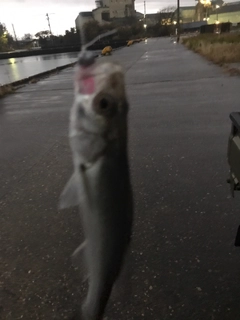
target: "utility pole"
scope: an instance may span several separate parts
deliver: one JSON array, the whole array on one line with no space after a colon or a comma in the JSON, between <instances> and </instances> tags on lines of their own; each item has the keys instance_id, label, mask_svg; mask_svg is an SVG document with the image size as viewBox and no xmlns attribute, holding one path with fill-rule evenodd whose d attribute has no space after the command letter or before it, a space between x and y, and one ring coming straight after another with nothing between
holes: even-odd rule
<instances>
[{"instance_id":1,"label":"utility pole","mask_svg":"<svg viewBox=\"0 0 240 320\"><path fill-rule=\"evenodd\" d=\"M180 0L177 0L177 42L179 42L180 38Z\"/></svg>"},{"instance_id":2,"label":"utility pole","mask_svg":"<svg viewBox=\"0 0 240 320\"><path fill-rule=\"evenodd\" d=\"M16 44L16 48L18 48L18 42L15 30L13 23L12 25L13 31Z\"/></svg>"},{"instance_id":3,"label":"utility pole","mask_svg":"<svg viewBox=\"0 0 240 320\"><path fill-rule=\"evenodd\" d=\"M146 1L144 0L144 25L145 33L147 28L146 17Z\"/></svg>"},{"instance_id":4,"label":"utility pole","mask_svg":"<svg viewBox=\"0 0 240 320\"><path fill-rule=\"evenodd\" d=\"M47 13L46 15L48 23L50 34L51 36L52 34L50 22L49 14Z\"/></svg>"},{"instance_id":5,"label":"utility pole","mask_svg":"<svg viewBox=\"0 0 240 320\"><path fill-rule=\"evenodd\" d=\"M17 39L15 29L13 23L12 26L15 40L17 43Z\"/></svg>"}]
</instances>

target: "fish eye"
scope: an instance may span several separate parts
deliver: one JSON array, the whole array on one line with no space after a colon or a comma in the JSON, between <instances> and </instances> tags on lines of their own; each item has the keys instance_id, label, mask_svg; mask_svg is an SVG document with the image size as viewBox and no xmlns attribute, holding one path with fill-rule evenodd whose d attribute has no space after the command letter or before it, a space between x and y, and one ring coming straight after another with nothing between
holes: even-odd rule
<instances>
[{"instance_id":1,"label":"fish eye","mask_svg":"<svg viewBox=\"0 0 240 320\"><path fill-rule=\"evenodd\" d=\"M114 116L116 114L117 110L117 102L114 96L111 95L106 93L100 93L95 97L93 107L96 113L105 117L110 118Z\"/></svg>"},{"instance_id":2,"label":"fish eye","mask_svg":"<svg viewBox=\"0 0 240 320\"><path fill-rule=\"evenodd\" d=\"M100 101L100 108L103 109L107 109L109 105L109 101L105 98L102 98Z\"/></svg>"}]
</instances>

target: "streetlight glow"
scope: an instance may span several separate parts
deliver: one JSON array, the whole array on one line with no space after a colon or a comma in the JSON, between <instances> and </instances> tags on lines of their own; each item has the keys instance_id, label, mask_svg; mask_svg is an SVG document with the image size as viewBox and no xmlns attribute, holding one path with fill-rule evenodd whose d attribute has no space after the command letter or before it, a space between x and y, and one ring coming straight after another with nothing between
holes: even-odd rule
<instances>
[{"instance_id":1,"label":"streetlight glow","mask_svg":"<svg viewBox=\"0 0 240 320\"><path fill-rule=\"evenodd\" d=\"M200 3L204 5L205 6L210 6L211 5L211 1L209 0L200 0Z\"/></svg>"}]
</instances>

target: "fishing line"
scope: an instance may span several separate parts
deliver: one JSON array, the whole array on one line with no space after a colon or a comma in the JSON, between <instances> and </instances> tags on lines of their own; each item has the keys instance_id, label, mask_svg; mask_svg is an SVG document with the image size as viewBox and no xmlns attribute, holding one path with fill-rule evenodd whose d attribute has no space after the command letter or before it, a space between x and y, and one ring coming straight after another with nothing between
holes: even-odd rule
<instances>
[{"instance_id":1,"label":"fishing line","mask_svg":"<svg viewBox=\"0 0 240 320\"><path fill-rule=\"evenodd\" d=\"M90 42L86 43L86 36L84 28L84 24L81 29L80 27L80 33L81 45L81 49L82 53L84 51L92 45L99 40L100 40L108 36L115 34L117 31L117 29L116 29L109 31L106 32L102 34L97 36L92 40Z\"/></svg>"}]
</instances>

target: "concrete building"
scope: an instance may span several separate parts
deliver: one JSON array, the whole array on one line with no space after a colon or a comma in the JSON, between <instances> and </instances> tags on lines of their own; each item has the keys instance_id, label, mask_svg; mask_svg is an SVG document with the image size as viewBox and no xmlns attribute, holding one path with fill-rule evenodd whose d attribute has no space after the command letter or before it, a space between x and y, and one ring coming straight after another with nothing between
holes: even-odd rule
<instances>
[{"instance_id":1,"label":"concrete building","mask_svg":"<svg viewBox=\"0 0 240 320\"><path fill-rule=\"evenodd\" d=\"M93 21L93 20L97 21L101 24L104 24L109 22L114 19L130 17L135 15L135 0L96 0L96 9L95 9L91 12L80 12L78 16L75 21L77 29L81 28L86 22Z\"/></svg>"},{"instance_id":2,"label":"concrete building","mask_svg":"<svg viewBox=\"0 0 240 320\"><path fill-rule=\"evenodd\" d=\"M135 0L106 0L109 1L109 4L110 18L122 18L127 17L134 16L135 10Z\"/></svg>"},{"instance_id":3,"label":"concrete building","mask_svg":"<svg viewBox=\"0 0 240 320\"><path fill-rule=\"evenodd\" d=\"M231 3L227 3L222 6L223 7L217 8L211 13L209 17L208 24L213 24L217 22L219 23L230 22L234 24L236 24L240 23L240 2Z\"/></svg>"},{"instance_id":4,"label":"concrete building","mask_svg":"<svg viewBox=\"0 0 240 320\"><path fill-rule=\"evenodd\" d=\"M216 8L220 8L223 4L224 3L223 0L211 0L213 1L207 0L195 0L198 2L196 6L195 19L195 21L208 21L210 15Z\"/></svg>"},{"instance_id":5,"label":"concrete building","mask_svg":"<svg viewBox=\"0 0 240 320\"><path fill-rule=\"evenodd\" d=\"M92 12L80 12L76 19L75 20L76 29L79 30L81 29L84 24L90 21L94 21L93 14Z\"/></svg>"},{"instance_id":6,"label":"concrete building","mask_svg":"<svg viewBox=\"0 0 240 320\"><path fill-rule=\"evenodd\" d=\"M98 8L97 8L92 11L93 17L94 20L99 22L101 24L108 23L110 20L110 12L108 7L100 7Z\"/></svg>"}]
</instances>

